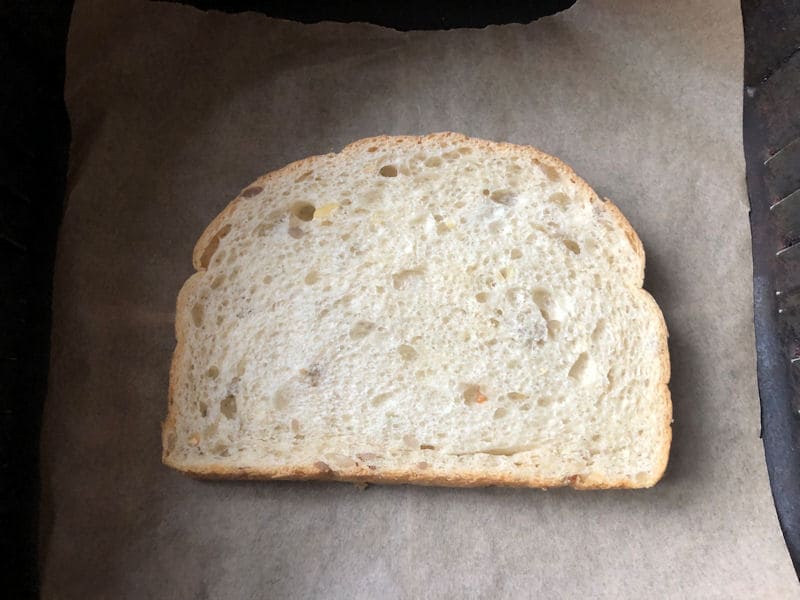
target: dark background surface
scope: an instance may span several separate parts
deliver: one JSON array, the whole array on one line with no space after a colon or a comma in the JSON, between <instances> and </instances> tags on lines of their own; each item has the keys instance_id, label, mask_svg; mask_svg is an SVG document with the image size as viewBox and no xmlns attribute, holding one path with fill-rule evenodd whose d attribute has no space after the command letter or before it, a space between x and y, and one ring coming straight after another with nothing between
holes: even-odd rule
<instances>
[{"instance_id":1,"label":"dark background surface","mask_svg":"<svg viewBox=\"0 0 800 600\"><path fill-rule=\"evenodd\" d=\"M3 588L10 598L38 596L37 534L39 428L46 392L49 351L51 290L56 237L63 208L69 143L69 126L63 97L65 48L72 2L61 0L13 0L0 3L0 68L4 85L0 86L0 127L3 142L0 163L0 396L0 541L5 556ZM800 0L742 1L745 30L745 140L748 186L751 197L755 276L757 344L764 444L778 513L796 568L800 563L800 422L791 415L786 351L774 302L775 251L782 235L769 218L770 195L762 162L779 140L800 136L797 112L800 77L791 77L800 46ZM226 11L257 10L276 16L308 22L323 20L368 21L401 29L431 29L529 21L571 6L575 0L560 0L468 3L452 11L445 3L307 2L298 7L289 2L194 0L186 3L205 9L224 7Z\"/></svg>"},{"instance_id":2,"label":"dark background surface","mask_svg":"<svg viewBox=\"0 0 800 600\"><path fill-rule=\"evenodd\" d=\"M776 252L786 245L792 225L770 214L770 205L798 187L797 175L800 171L800 152L786 160L788 152L765 166L766 160L800 136L800 0L742 2L745 37L745 59L743 104L744 138L753 250L754 278L754 308L759 392L761 401L762 434L771 486L779 520L796 570L800 573L800 416L792 408L791 398L800 392L797 378L793 390L789 359L800 354L800 314L779 317L776 290L786 291L798 287L797 265L776 259Z\"/></svg>"},{"instance_id":3,"label":"dark background surface","mask_svg":"<svg viewBox=\"0 0 800 600\"><path fill-rule=\"evenodd\" d=\"M65 44L72 2L18 2L0 3L0 126L2 145L0 152L0 334L0 541L4 578L2 588L8 598L35 597L37 590L37 570L38 442L42 407L45 397L49 356L50 310L55 241L63 203L70 131L63 97Z\"/></svg>"}]
</instances>

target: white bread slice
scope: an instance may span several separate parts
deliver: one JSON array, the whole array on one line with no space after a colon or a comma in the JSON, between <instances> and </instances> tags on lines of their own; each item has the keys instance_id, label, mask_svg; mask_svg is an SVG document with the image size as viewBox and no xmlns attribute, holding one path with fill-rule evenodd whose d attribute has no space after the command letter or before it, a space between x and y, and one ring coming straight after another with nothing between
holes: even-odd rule
<instances>
[{"instance_id":1,"label":"white bread slice","mask_svg":"<svg viewBox=\"0 0 800 600\"><path fill-rule=\"evenodd\" d=\"M417 137L378 137L354 142L341 152L308 158L262 177L239 195L209 226L194 248L195 273L184 285L178 299L168 416L163 428L163 460L167 465L196 476L277 479L315 479L464 486L497 485L590 488L653 486L665 470L671 437L671 409L666 326L654 299L642 289L645 256L638 237L615 205L599 197L562 162L533 148L443 133Z\"/></svg>"}]
</instances>

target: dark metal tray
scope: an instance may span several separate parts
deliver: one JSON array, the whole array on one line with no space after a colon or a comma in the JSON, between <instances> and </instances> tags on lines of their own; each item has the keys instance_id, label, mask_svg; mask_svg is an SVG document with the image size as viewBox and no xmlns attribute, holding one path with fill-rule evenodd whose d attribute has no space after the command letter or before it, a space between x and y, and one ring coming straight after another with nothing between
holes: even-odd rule
<instances>
[{"instance_id":1,"label":"dark metal tray","mask_svg":"<svg viewBox=\"0 0 800 600\"><path fill-rule=\"evenodd\" d=\"M765 2L745 0L742 4L745 31L744 138L753 250L754 280L754 302L759 392L761 401L762 435L772 491L779 519L796 572L800 567L800 410L800 294L800 207L800 178L800 0Z\"/></svg>"}]
</instances>

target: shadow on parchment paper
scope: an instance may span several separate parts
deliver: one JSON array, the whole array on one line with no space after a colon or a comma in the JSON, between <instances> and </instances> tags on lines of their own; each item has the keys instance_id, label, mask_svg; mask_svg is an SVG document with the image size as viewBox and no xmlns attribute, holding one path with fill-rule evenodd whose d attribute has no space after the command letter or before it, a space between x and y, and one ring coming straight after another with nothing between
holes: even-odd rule
<instances>
[{"instance_id":1,"label":"shadow on parchment paper","mask_svg":"<svg viewBox=\"0 0 800 600\"><path fill-rule=\"evenodd\" d=\"M659 485L669 486L700 478L704 462L706 440L703 434L705 429L702 420L707 411L697 406L699 383L707 378L701 370L705 362L697 359L696 350L685 339L680 320L672 317L672 311L667 299L676 297L668 291L673 288L669 279L669 270L664 268L661 262L662 258L652 251L646 258L644 287L656 300L664 315L669 334L669 350L671 366L670 388L673 408L672 441L669 461L663 480Z\"/></svg>"}]
</instances>

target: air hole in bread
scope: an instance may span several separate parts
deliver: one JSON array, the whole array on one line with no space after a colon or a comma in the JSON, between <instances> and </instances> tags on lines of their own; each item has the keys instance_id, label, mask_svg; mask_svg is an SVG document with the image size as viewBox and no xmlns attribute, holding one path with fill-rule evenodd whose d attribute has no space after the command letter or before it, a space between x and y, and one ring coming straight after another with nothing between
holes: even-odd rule
<instances>
[{"instance_id":1,"label":"air hole in bread","mask_svg":"<svg viewBox=\"0 0 800 600\"><path fill-rule=\"evenodd\" d=\"M218 456L228 456L230 453L230 448L221 442L214 445L211 449L211 454L215 454Z\"/></svg>"},{"instance_id":2,"label":"air hole in bread","mask_svg":"<svg viewBox=\"0 0 800 600\"><path fill-rule=\"evenodd\" d=\"M378 149L378 147L374 146L372 146L367 149L367 150L369 153L373 153L377 151Z\"/></svg>"},{"instance_id":3,"label":"air hole in bread","mask_svg":"<svg viewBox=\"0 0 800 600\"><path fill-rule=\"evenodd\" d=\"M552 402L552 398L545 396L544 396L537 399L537 405L541 407L545 407L549 406ZM528 410L523 407L527 406L528 405L524 405L519 409L524 410Z\"/></svg>"},{"instance_id":4,"label":"air hole in bread","mask_svg":"<svg viewBox=\"0 0 800 600\"><path fill-rule=\"evenodd\" d=\"M200 267L204 269L208 267L213 256L219 247L221 240L231 231L231 225L227 224L218 230L216 234L211 239L205 249L200 258Z\"/></svg>"},{"instance_id":5,"label":"air hole in bread","mask_svg":"<svg viewBox=\"0 0 800 600\"><path fill-rule=\"evenodd\" d=\"M397 350L401 357L405 361L411 361L415 360L418 356L417 352L413 346L406 344L404 344L399 346Z\"/></svg>"},{"instance_id":6,"label":"air hole in bread","mask_svg":"<svg viewBox=\"0 0 800 600\"><path fill-rule=\"evenodd\" d=\"M557 192L549 196L548 201L549 203L553 204L562 209L566 209L570 203L570 199L565 193L561 192Z\"/></svg>"},{"instance_id":7,"label":"air hole in bread","mask_svg":"<svg viewBox=\"0 0 800 600\"><path fill-rule=\"evenodd\" d=\"M553 340L557 338L561 330L561 322L557 320L551 320L548 320L546 324L548 339Z\"/></svg>"},{"instance_id":8,"label":"air hole in bread","mask_svg":"<svg viewBox=\"0 0 800 600\"><path fill-rule=\"evenodd\" d=\"M480 303L485 303L488 299L488 294L485 292L481 292L475 295L475 297L476 301Z\"/></svg>"},{"instance_id":9,"label":"air hole in bread","mask_svg":"<svg viewBox=\"0 0 800 600\"><path fill-rule=\"evenodd\" d=\"M220 402L220 411L227 419L231 419L235 418L237 410L236 398L233 394L229 394Z\"/></svg>"},{"instance_id":10,"label":"air hole in bread","mask_svg":"<svg viewBox=\"0 0 800 600\"><path fill-rule=\"evenodd\" d=\"M606 324L605 319L600 318L597 322L593 331L591 335L591 340L596 343L599 342L605 330Z\"/></svg>"},{"instance_id":11,"label":"air hole in bread","mask_svg":"<svg viewBox=\"0 0 800 600\"><path fill-rule=\"evenodd\" d=\"M320 280L320 274L316 271L312 270L307 273L303 281L308 285L312 285L316 283Z\"/></svg>"},{"instance_id":12,"label":"air hole in bread","mask_svg":"<svg viewBox=\"0 0 800 600\"><path fill-rule=\"evenodd\" d=\"M535 288L532 293L532 299L539 309L542 316L545 320L549 320L549 315L548 308L551 302L551 297L549 292L542 288Z\"/></svg>"},{"instance_id":13,"label":"air hole in bread","mask_svg":"<svg viewBox=\"0 0 800 600\"><path fill-rule=\"evenodd\" d=\"M352 302L353 296L349 294L345 294L338 299L334 302L334 307L336 307L340 305L347 306Z\"/></svg>"},{"instance_id":14,"label":"air hole in bread","mask_svg":"<svg viewBox=\"0 0 800 600\"><path fill-rule=\"evenodd\" d=\"M442 165L442 160L439 156L434 156L427 159L424 164L428 167L438 167Z\"/></svg>"},{"instance_id":15,"label":"air hole in bread","mask_svg":"<svg viewBox=\"0 0 800 600\"><path fill-rule=\"evenodd\" d=\"M392 274L393 287L398 290L404 289L416 280L422 278L424 275L424 269L420 267L418 268L408 269Z\"/></svg>"},{"instance_id":16,"label":"air hole in bread","mask_svg":"<svg viewBox=\"0 0 800 600\"><path fill-rule=\"evenodd\" d=\"M191 310L191 315L193 324L197 327L201 327L203 322L204 312L203 304L199 303L194 304Z\"/></svg>"},{"instance_id":17,"label":"air hole in bread","mask_svg":"<svg viewBox=\"0 0 800 600\"><path fill-rule=\"evenodd\" d=\"M547 164L539 163L541 169L547 178L551 181L559 181L561 178L559 171L555 168Z\"/></svg>"},{"instance_id":18,"label":"air hole in bread","mask_svg":"<svg viewBox=\"0 0 800 600\"><path fill-rule=\"evenodd\" d=\"M567 239L562 240L565 247L573 253L577 255L581 253L581 249L578 243L573 240Z\"/></svg>"},{"instance_id":19,"label":"air hole in bread","mask_svg":"<svg viewBox=\"0 0 800 600\"><path fill-rule=\"evenodd\" d=\"M581 352L571 367L568 374L569 377L576 380L581 381L585 378L589 364L589 355L585 352Z\"/></svg>"},{"instance_id":20,"label":"air hole in bread","mask_svg":"<svg viewBox=\"0 0 800 600\"><path fill-rule=\"evenodd\" d=\"M217 366L210 366L207 370L205 375L211 379L215 379L217 378L219 374L219 370Z\"/></svg>"},{"instance_id":21,"label":"air hole in bread","mask_svg":"<svg viewBox=\"0 0 800 600\"><path fill-rule=\"evenodd\" d=\"M275 393L273 399L273 403L276 409L281 410L285 410L289 406L290 400L288 391L283 388L279 388Z\"/></svg>"},{"instance_id":22,"label":"air hole in bread","mask_svg":"<svg viewBox=\"0 0 800 600\"><path fill-rule=\"evenodd\" d=\"M258 223L253 230L253 234L257 237L265 237L271 230L275 229L276 221L271 221L267 223Z\"/></svg>"},{"instance_id":23,"label":"air hole in bread","mask_svg":"<svg viewBox=\"0 0 800 600\"><path fill-rule=\"evenodd\" d=\"M299 227L294 226L296 227L291 227L288 229L288 233L292 238L296 239L300 239L304 236L305 232Z\"/></svg>"},{"instance_id":24,"label":"air hole in bread","mask_svg":"<svg viewBox=\"0 0 800 600\"><path fill-rule=\"evenodd\" d=\"M351 327L349 335L351 339L356 340L362 339L368 335L375 327L375 323L367 321L358 321Z\"/></svg>"},{"instance_id":25,"label":"air hole in bread","mask_svg":"<svg viewBox=\"0 0 800 600\"><path fill-rule=\"evenodd\" d=\"M241 378L244 374L246 369L247 363L247 357L242 357L238 362L236 366L236 379Z\"/></svg>"},{"instance_id":26,"label":"air hole in bread","mask_svg":"<svg viewBox=\"0 0 800 600\"><path fill-rule=\"evenodd\" d=\"M398 171L396 167L392 165L385 165L379 169L379 174L384 177L397 177Z\"/></svg>"},{"instance_id":27,"label":"air hole in bread","mask_svg":"<svg viewBox=\"0 0 800 600\"><path fill-rule=\"evenodd\" d=\"M522 257L522 252L519 248L515 248L511 250L510 255L511 259L515 259L514 260L518 259Z\"/></svg>"},{"instance_id":28,"label":"air hole in bread","mask_svg":"<svg viewBox=\"0 0 800 600\"><path fill-rule=\"evenodd\" d=\"M419 446L420 450L435 450L435 446L434 445L426 444L422 444Z\"/></svg>"},{"instance_id":29,"label":"air hole in bread","mask_svg":"<svg viewBox=\"0 0 800 600\"><path fill-rule=\"evenodd\" d=\"M296 202L291 207L290 211L292 215L302 221L306 222L311 221L314 217L315 210L316 210L314 205L308 202Z\"/></svg>"},{"instance_id":30,"label":"air hole in bread","mask_svg":"<svg viewBox=\"0 0 800 600\"><path fill-rule=\"evenodd\" d=\"M493 417L495 419L501 419L506 416L508 412L506 408L500 407L494 412Z\"/></svg>"},{"instance_id":31,"label":"air hole in bread","mask_svg":"<svg viewBox=\"0 0 800 600\"><path fill-rule=\"evenodd\" d=\"M467 384L462 393L462 396L465 404L469 405L478 404L482 404L488 400L487 396L482 392L479 385L473 384Z\"/></svg>"},{"instance_id":32,"label":"air hole in bread","mask_svg":"<svg viewBox=\"0 0 800 600\"><path fill-rule=\"evenodd\" d=\"M511 190L508 189L494 190L490 195L490 199L494 202L502 205L511 206L516 200L515 196Z\"/></svg>"},{"instance_id":33,"label":"air hole in bread","mask_svg":"<svg viewBox=\"0 0 800 600\"><path fill-rule=\"evenodd\" d=\"M372 406L377 407L381 405L393 395L389 392L384 392L386 393L381 393L375 396L371 400Z\"/></svg>"}]
</instances>

